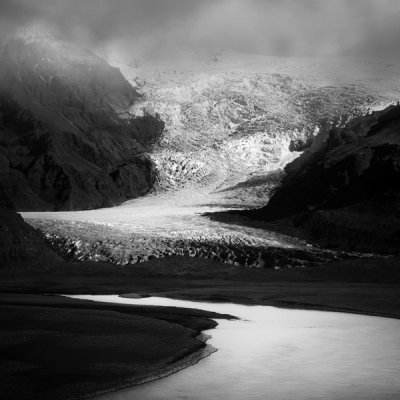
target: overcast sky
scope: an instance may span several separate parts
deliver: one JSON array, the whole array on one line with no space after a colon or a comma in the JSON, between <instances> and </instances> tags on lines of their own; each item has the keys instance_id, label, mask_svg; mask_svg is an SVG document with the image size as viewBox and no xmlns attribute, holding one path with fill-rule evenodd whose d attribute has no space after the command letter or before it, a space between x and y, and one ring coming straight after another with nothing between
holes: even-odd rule
<instances>
[{"instance_id":1,"label":"overcast sky","mask_svg":"<svg viewBox=\"0 0 400 400\"><path fill-rule=\"evenodd\" d=\"M34 22L45 22L65 38L81 43L96 50L118 48L131 52L155 51L159 48L173 44L193 46L204 45L265 54L294 55L327 55L340 53L353 49L370 53L399 51L400 33L399 23L400 9L400 0L0 0L0 28L8 29Z\"/></svg>"}]
</instances>

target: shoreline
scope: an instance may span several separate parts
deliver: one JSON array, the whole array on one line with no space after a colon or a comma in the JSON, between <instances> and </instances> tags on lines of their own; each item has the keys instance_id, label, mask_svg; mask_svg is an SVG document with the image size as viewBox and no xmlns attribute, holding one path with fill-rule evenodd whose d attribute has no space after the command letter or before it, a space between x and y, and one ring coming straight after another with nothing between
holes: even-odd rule
<instances>
[{"instance_id":1,"label":"shoreline","mask_svg":"<svg viewBox=\"0 0 400 400\"><path fill-rule=\"evenodd\" d=\"M157 293L157 296L179 300L183 300L197 302L207 301L212 303L221 304L225 303L230 304L234 304L250 306L268 306L285 309L318 311L325 312L334 312L367 316L376 317L396 319L400 319L400 311L397 313L376 312L371 310L366 310L364 311L351 308L341 307L336 306L313 303L291 302L292 301L262 302L261 303L245 302L232 299L232 301L216 301L180 296L171 297L162 295L162 293ZM119 297L129 298L122 293ZM129 293L125 294L129 296Z\"/></svg>"},{"instance_id":2,"label":"shoreline","mask_svg":"<svg viewBox=\"0 0 400 400\"><path fill-rule=\"evenodd\" d=\"M201 340L207 345L205 347L187 355L173 363L171 366L165 367L157 372L148 374L150 376L135 378L131 381L116 386L101 392L87 395L83 397L75 398L69 400L81 400L85 398L91 398L100 395L130 388L139 385L162 379L196 364L203 359L211 355L219 350L205 343L208 338L204 333L200 333L196 338L198 339L202 336L206 336L205 340ZM392 314L378 313L371 311L362 312L357 310L318 304L296 303L287 302L286 304L281 303L279 304L275 303L251 304L232 301L231 303L252 306L268 306L285 309L305 310L325 312L334 312L385 318L400 319L400 314ZM204 300L189 299L184 297L176 296L174 299L184 300L196 302L200 302ZM124 294L119 294L120 297L129 299L129 293ZM160 293L158 296L163 297ZM216 327L210 329L215 329Z\"/></svg>"},{"instance_id":3,"label":"shoreline","mask_svg":"<svg viewBox=\"0 0 400 400\"><path fill-rule=\"evenodd\" d=\"M212 326L207 326L201 330L197 330L197 334L195 338L203 343L202 347L181 356L175 354L176 359L165 364L158 368L148 370L136 376L127 377L105 385L104 387L91 391L87 391L80 395L76 396L63 397L64 400L82 400L86 398L92 398L143 384L162 379L196 364L203 359L211 355L218 350L214 348L206 343L209 336L203 332L203 330L214 329L218 324L215 320L219 316L211 316ZM400 319L399 313L380 313L373 310L365 310L361 311L347 307L341 307L325 304L310 303L289 301L263 301L259 302L255 301L250 302L233 296L230 300L218 301L209 298L205 299L200 296L186 296L182 293L170 294L169 293L147 293L146 295L172 298L197 302L205 301L217 303L231 303L242 304L252 306L262 305L288 309L311 310L326 312L335 312L365 315L377 317ZM113 310L116 304L94 301L89 301L89 304L84 305L85 308L90 308L90 302L94 312ZM197 313L200 309L184 309L172 306L163 308L173 309L177 312L183 312L186 316L190 312ZM62 298L64 296L51 294L48 296L41 296L44 304L36 304L36 307L41 308L46 303L47 297L52 300ZM124 298L144 296L144 294L139 292L133 293L120 293L118 295ZM148 310L158 306L144 306L137 306ZM127 306L134 310L136 306L124 305L122 302L122 307ZM34 295L35 299L40 296ZM3 303L8 306L7 302ZM119 308L119 303L116 308Z\"/></svg>"},{"instance_id":4,"label":"shoreline","mask_svg":"<svg viewBox=\"0 0 400 400\"><path fill-rule=\"evenodd\" d=\"M186 331L186 336L174 339L173 357L137 359L133 352L135 347L159 353L158 349L152 350L150 342L144 345L137 341L130 326L121 325L113 334L126 335L117 342L105 342L96 350L99 361L106 363L100 372L87 365L76 366L69 353L62 353L69 359L70 367L62 369L56 365L58 379L67 381L67 391L51 397L37 396L45 400L68 400L88 398L160 379L193 365L213 352L205 342L199 350L199 344L193 341L200 332L215 327L215 319L232 317L203 312L193 309L178 309L174 307L134 306L82 301L74 308L72 299L62 298L59 294L95 294L143 297L154 296L193 301L255 305L266 305L280 308L349 313L396 319L400 319L400 259L341 260L323 266L298 270L256 270L230 266L213 261L183 257L172 257L152 260L138 267L116 267L110 264L82 263L66 263L60 267L39 271L26 270L0 271L0 298L0 308L13 308L25 309L25 315L30 316L42 309L51 314L60 313L70 317L81 307L81 311L99 319L94 334L110 328L107 321L116 313L135 320L137 325L160 337L164 331L148 321L156 319L163 327L180 325L180 329ZM80 330L81 321L86 322L86 316L70 321L73 342L85 349ZM33 377L31 383L46 390L56 390L50 387L54 372L50 369L44 381ZM20 327L22 318L15 318L9 325L20 337L28 327ZM41 347L34 344L29 348L37 354L29 362L41 360L47 356L39 351ZM94 375L84 386L80 385L80 374ZM115 356L116 362L110 364L111 358L107 352L114 353L115 348L122 353ZM9 396L9 400L31 399L29 396L15 397ZM70 379L69 374L74 368L79 370L77 375ZM20 340L15 344L24 348L24 342ZM7 380L11 373L7 375L3 384L9 385ZM167 365L170 359L176 360L172 365ZM71 389L76 380L78 385ZM37 322L35 328L42 326Z\"/></svg>"},{"instance_id":5,"label":"shoreline","mask_svg":"<svg viewBox=\"0 0 400 400\"><path fill-rule=\"evenodd\" d=\"M40 398L44 400L75 400L94 397L103 394L161 379L197 363L218 350L206 343L209 337L204 331L215 328L218 324L215 320L233 317L231 316L198 310L169 307L123 305L81 300L52 295L0 294L0 352L3 356L0 360L1 389L9 400Z\"/></svg>"},{"instance_id":6,"label":"shoreline","mask_svg":"<svg viewBox=\"0 0 400 400\"><path fill-rule=\"evenodd\" d=\"M175 361L171 362L171 365L165 366L157 371L151 371L140 376L130 379L116 385L112 385L107 389L101 390L97 392L87 393L85 395L68 399L69 400L81 400L89 398L93 398L99 396L130 388L162 379L167 377L182 370L190 367L198 363L203 359L208 357L217 351L213 346L206 344L207 337L201 332L196 338L196 339L204 342L205 346Z\"/></svg>"},{"instance_id":7,"label":"shoreline","mask_svg":"<svg viewBox=\"0 0 400 400\"><path fill-rule=\"evenodd\" d=\"M387 318L396 319L400 319L400 314L384 313L375 312L371 311L362 311L350 308L336 307L332 306L315 304L299 303L293 303L289 302L287 305L281 304L271 304L271 306L278 308L291 309L320 311L323 312L334 312L350 314L370 316L373 317Z\"/></svg>"}]
</instances>

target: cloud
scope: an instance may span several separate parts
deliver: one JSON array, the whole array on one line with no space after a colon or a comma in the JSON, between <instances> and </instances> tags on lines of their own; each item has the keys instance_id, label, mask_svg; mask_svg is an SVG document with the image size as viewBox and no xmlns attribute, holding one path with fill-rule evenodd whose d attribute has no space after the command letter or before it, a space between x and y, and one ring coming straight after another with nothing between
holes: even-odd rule
<instances>
[{"instance_id":1,"label":"cloud","mask_svg":"<svg viewBox=\"0 0 400 400\"><path fill-rule=\"evenodd\" d=\"M321 55L342 53L349 49L359 49L367 53L383 49L379 41L384 41L392 52L397 50L397 22L400 11L400 2L394 0L185 0L0 0L0 22L2 27L12 28L31 22L45 22L65 38L98 50L116 48L135 53L156 51L170 45L203 45L268 54L291 55Z\"/></svg>"},{"instance_id":2,"label":"cloud","mask_svg":"<svg viewBox=\"0 0 400 400\"><path fill-rule=\"evenodd\" d=\"M395 0L337 0L333 1L319 0L244 0L224 0L204 9L203 14L198 16L198 24L191 29L196 29L194 37L199 37L203 34L205 40L219 42L226 46L235 45L243 48L262 53L290 55L315 55L336 54L355 46L369 37L374 27L382 27L386 33L386 28L381 26L386 24L388 18L400 10L400 3ZM392 37L389 33L390 40L397 41L397 37ZM398 17L391 19L397 23Z\"/></svg>"}]
</instances>

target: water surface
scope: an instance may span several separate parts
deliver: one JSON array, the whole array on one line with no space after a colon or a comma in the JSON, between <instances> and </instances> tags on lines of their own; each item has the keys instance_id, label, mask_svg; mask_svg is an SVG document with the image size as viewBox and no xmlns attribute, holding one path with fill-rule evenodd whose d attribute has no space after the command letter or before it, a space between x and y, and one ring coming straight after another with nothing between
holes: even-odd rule
<instances>
[{"instance_id":1,"label":"water surface","mask_svg":"<svg viewBox=\"0 0 400 400\"><path fill-rule=\"evenodd\" d=\"M123 299L117 296L70 296L92 300L133 304L172 306L201 309L234 315L241 319L236 321L218 320L218 328L206 332L212 336L208 343L217 348L217 352L195 365L164 379L97 397L104 400L181 400L185 399L202 400L266 400L302 400L325 399L333 400L350 399L380 400L400 398L400 321L395 319L330 312L280 309L268 306L252 306L183 301L164 298Z\"/></svg>"}]
</instances>

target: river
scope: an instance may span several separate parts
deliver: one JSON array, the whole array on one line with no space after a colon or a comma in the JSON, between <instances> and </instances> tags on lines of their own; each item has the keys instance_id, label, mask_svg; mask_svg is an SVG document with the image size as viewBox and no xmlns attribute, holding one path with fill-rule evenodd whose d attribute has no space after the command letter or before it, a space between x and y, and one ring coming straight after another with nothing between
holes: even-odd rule
<instances>
[{"instance_id":1,"label":"river","mask_svg":"<svg viewBox=\"0 0 400 400\"><path fill-rule=\"evenodd\" d=\"M292 399L301 400L325 399L330 400L383 400L400 398L400 321L396 319L332 312L274 308L270 306L250 306L226 303L212 303L185 301L154 297L137 299L128 299L117 296L80 295L70 297L106 302L114 302L130 304L170 306L201 309L238 316L239 320L218 320L218 328L205 332L213 337L207 342L219 350L209 357L190 367L166 378L138 386L99 396L99 400L193 400L288 400Z\"/></svg>"}]
</instances>

